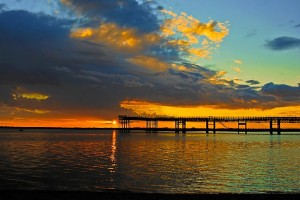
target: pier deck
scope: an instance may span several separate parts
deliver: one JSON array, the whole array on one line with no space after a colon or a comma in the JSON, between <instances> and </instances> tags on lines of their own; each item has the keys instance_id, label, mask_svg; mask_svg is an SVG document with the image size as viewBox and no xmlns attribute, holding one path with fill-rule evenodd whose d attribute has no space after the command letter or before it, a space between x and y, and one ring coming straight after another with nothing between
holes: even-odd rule
<instances>
[{"instance_id":1,"label":"pier deck","mask_svg":"<svg viewBox=\"0 0 300 200\"><path fill-rule=\"evenodd\" d=\"M281 128L281 123L299 123L299 127L300 127L300 117L296 116L292 117L268 117L270 116L262 117L220 117L216 116L202 117L179 117L157 116L135 116L119 115L119 122L121 130L127 132L131 129L130 124L134 121L144 121L146 124L145 130L152 131L162 130L164 129L169 130L173 130L176 132L196 131L201 130L207 132L208 134L211 130L214 134L217 131L232 131L243 132L247 133L249 131L269 131L272 135L274 131L278 134L284 131L288 131L291 129L285 129ZM258 129L248 128L247 125L249 122L254 123L269 123L269 127L264 129ZM187 128L187 122L205 122L205 128ZM165 128L159 128L158 122L174 122L174 128L167 129ZM237 123L237 128L228 128L223 124L227 122L233 122ZM226 128L216 128L216 123L222 124ZM300 132L300 128L297 128L290 130Z\"/></svg>"}]
</instances>

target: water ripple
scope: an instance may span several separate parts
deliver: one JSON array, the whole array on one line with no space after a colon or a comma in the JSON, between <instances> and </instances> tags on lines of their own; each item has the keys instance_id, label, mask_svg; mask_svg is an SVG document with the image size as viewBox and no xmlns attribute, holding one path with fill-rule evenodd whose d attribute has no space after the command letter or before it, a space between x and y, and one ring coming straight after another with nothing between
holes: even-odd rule
<instances>
[{"instance_id":1,"label":"water ripple","mask_svg":"<svg viewBox=\"0 0 300 200\"><path fill-rule=\"evenodd\" d=\"M93 190L114 189L149 192L161 192L172 193L176 192L193 193L205 192L212 193L228 192L247 193L284 192L300 192L300 163L299 156L300 138L296 135L269 136L265 135L212 135L196 134L176 135L172 133L155 134L137 133L125 134L114 132L49 132L35 132L29 133L0 133L0 189L35 189L58 190Z\"/></svg>"}]
</instances>

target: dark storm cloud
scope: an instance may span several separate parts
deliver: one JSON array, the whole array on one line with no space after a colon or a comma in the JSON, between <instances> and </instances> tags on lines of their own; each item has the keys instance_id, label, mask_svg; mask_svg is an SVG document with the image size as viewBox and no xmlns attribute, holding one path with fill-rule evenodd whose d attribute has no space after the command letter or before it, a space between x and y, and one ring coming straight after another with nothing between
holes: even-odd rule
<instances>
[{"instance_id":1,"label":"dark storm cloud","mask_svg":"<svg viewBox=\"0 0 300 200\"><path fill-rule=\"evenodd\" d=\"M268 48L272 50L276 50L276 51L292 49L296 48L300 48L300 39L298 38L290 37L286 36L282 36L266 42L265 45Z\"/></svg>"},{"instance_id":2,"label":"dark storm cloud","mask_svg":"<svg viewBox=\"0 0 300 200\"><path fill-rule=\"evenodd\" d=\"M0 93L1 104L29 109L41 109L50 110L57 114L57 111L67 113L77 113L93 115L99 117L104 116L109 118L114 117L120 112L119 103L126 98L150 99L157 90L159 86L153 87L154 83L149 82L143 70L127 63L123 59L118 58L111 50L101 45L90 42L73 39L69 37L71 25L76 22L69 20L62 20L41 14L35 14L24 11L8 11L0 14L0 61L0 82L4 89ZM30 100L22 98L14 100L12 94L18 92L24 91L44 94L49 96L48 100L40 101Z\"/></svg>"},{"instance_id":3,"label":"dark storm cloud","mask_svg":"<svg viewBox=\"0 0 300 200\"><path fill-rule=\"evenodd\" d=\"M1 84L8 83L12 85L20 84L24 83L29 84L56 84L59 82L57 74L49 65L55 64L55 54L59 53L53 42L59 44L67 38L67 30L61 27L69 24L65 21L58 21L48 16L31 14L25 11L10 11L8 12L4 12L0 14L0 52L1 50L0 59L0 80Z\"/></svg>"},{"instance_id":4,"label":"dark storm cloud","mask_svg":"<svg viewBox=\"0 0 300 200\"><path fill-rule=\"evenodd\" d=\"M1 91L1 102L7 105L16 106L21 103L24 106L33 106L29 101L17 102L12 99L11 95L18 87L25 88L29 91L40 92L50 96L49 100L45 101L44 108L51 109L68 109L72 107L99 107L97 108L105 107L104 102L118 105L120 100L118 97L114 102L112 96L109 102L105 101L110 98L113 89L109 86L95 87L93 82L85 77L81 69L92 69L96 68L99 71L113 71L115 66L119 66L115 60L106 54L109 53L100 46L85 42L73 40L69 38L70 21L57 20L56 18L39 14L34 14L24 11L9 11L0 14L0 53L0 81L1 85L6 85L6 89ZM86 93L90 95L83 96L82 93ZM106 99L100 95L105 95Z\"/></svg>"},{"instance_id":5,"label":"dark storm cloud","mask_svg":"<svg viewBox=\"0 0 300 200\"><path fill-rule=\"evenodd\" d=\"M112 22L117 24L121 26L136 28L140 31L146 32L150 32L159 29L158 18L154 15L153 11L154 9L150 6L155 3L153 3L146 1L140 4L135 0L73 0L66 0L65 5L69 6L79 13L83 16L89 18L88 23L89 26L92 21L97 25L101 22Z\"/></svg>"}]
</instances>

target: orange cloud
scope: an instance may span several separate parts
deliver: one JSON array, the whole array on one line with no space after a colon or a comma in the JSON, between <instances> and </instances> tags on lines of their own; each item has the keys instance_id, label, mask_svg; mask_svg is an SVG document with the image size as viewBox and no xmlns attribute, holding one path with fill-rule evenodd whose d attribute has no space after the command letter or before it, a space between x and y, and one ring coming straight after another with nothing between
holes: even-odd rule
<instances>
[{"instance_id":1,"label":"orange cloud","mask_svg":"<svg viewBox=\"0 0 300 200\"><path fill-rule=\"evenodd\" d=\"M137 53L146 48L152 45L157 44L160 40L160 36L154 33L150 33L144 34L138 33L134 28L129 28L121 27L114 23L105 23L96 28L77 28L72 31L70 35L72 38L83 39L103 44L105 44L109 47L115 50L120 51L124 53Z\"/></svg>"},{"instance_id":2,"label":"orange cloud","mask_svg":"<svg viewBox=\"0 0 300 200\"><path fill-rule=\"evenodd\" d=\"M127 59L127 61L138 66L140 66L144 67L153 71L160 72L166 71L168 69L173 69L177 71L193 72L195 70L187 68L186 66L173 63L169 63L152 56L140 55L133 57Z\"/></svg>"},{"instance_id":3,"label":"orange cloud","mask_svg":"<svg viewBox=\"0 0 300 200\"><path fill-rule=\"evenodd\" d=\"M240 67L233 67L233 70L238 73L242 72L241 71Z\"/></svg>"},{"instance_id":4,"label":"orange cloud","mask_svg":"<svg viewBox=\"0 0 300 200\"><path fill-rule=\"evenodd\" d=\"M228 73L225 71L217 71L217 73L213 76L209 78L209 82L213 84L217 84L226 85L228 81L231 81L229 80L224 78L224 75Z\"/></svg>"},{"instance_id":5,"label":"orange cloud","mask_svg":"<svg viewBox=\"0 0 300 200\"><path fill-rule=\"evenodd\" d=\"M154 71L163 71L167 70L170 66L170 64L161 60L158 59L154 57L142 55L138 55L140 56L131 57L133 58L128 58L127 61L129 61L129 62L139 66L142 66Z\"/></svg>"},{"instance_id":6,"label":"orange cloud","mask_svg":"<svg viewBox=\"0 0 300 200\"><path fill-rule=\"evenodd\" d=\"M210 52L208 50L204 49L202 49L192 48L188 50L189 54L190 52L191 54L201 58L209 58Z\"/></svg>"},{"instance_id":7,"label":"orange cloud","mask_svg":"<svg viewBox=\"0 0 300 200\"><path fill-rule=\"evenodd\" d=\"M89 28L77 28L79 29L75 29L71 34L71 37L76 38L88 38L92 36L95 32L93 29Z\"/></svg>"},{"instance_id":8,"label":"orange cloud","mask_svg":"<svg viewBox=\"0 0 300 200\"><path fill-rule=\"evenodd\" d=\"M18 88L15 92L11 94L13 98L14 99L16 100L20 98L26 99L35 100L39 101L48 99L50 96L43 94L39 93L31 92L24 91L24 89Z\"/></svg>"},{"instance_id":9,"label":"orange cloud","mask_svg":"<svg viewBox=\"0 0 300 200\"><path fill-rule=\"evenodd\" d=\"M153 114L160 115L164 115L162 114L166 112L162 109L164 107L157 103L151 103L144 101L138 101L132 100L130 101L122 101L120 104L121 107L126 109L133 110L135 113L140 114L155 115Z\"/></svg>"},{"instance_id":10,"label":"orange cloud","mask_svg":"<svg viewBox=\"0 0 300 200\"><path fill-rule=\"evenodd\" d=\"M51 111L39 109L30 109L20 108L16 108L17 111L23 111L36 114L45 114L50 112Z\"/></svg>"},{"instance_id":11,"label":"orange cloud","mask_svg":"<svg viewBox=\"0 0 300 200\"><path fill-rule=\"evenodd\" d=\"M174 45L175 44L182 50L184 50L194 56L201 58L208 58L208 56L211 52L209 51L213 49L219 47L219 43L229 34L229 30L227 27L227 23L216 22L212 20L207 23L203 23L196 19L191 16L189 16L185 13L182 13L179 15L171 11L165 10L161 10L169 17L164 22L164 23L161 27L162 35L165 37L171 37L175 35L176 39L170 41L170 44ZM205 37L200 44L199 40L202 36ZM202 47L197 47L202 44ZM200 49L197 50L195 46Z\"/></svg>"},{"instance_id":12,"label":"orange cloud","mask_svg":"<svg viewBox=\"0 0 300 200\"><path fill-rule=\"evenodd\" d=\"M237 64L242 64L244 62L241 60L235 59L237 60L232 61Z\"/></svg>"}]
</instances>

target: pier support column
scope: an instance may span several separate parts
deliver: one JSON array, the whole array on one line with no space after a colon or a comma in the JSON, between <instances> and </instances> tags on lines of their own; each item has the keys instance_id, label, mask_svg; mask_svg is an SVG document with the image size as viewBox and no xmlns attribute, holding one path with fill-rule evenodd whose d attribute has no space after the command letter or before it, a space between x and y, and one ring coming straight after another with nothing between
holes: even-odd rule
<instances>
[{"instance_id":1,"label":"pier support column","mask_svg":"<svg viewBox=\"0 0 300 200\"><path fill-rule=\"evenodd\" d=\"M180 119L179 119L175 121L175 132L178 133L181 131L183 132L181 133L186 133L186 120Z\"/></svg>"},{"instance_id":2,"label":"pier support column","mask_svg":"<svg viewBox=\"0 0 300 200\"><path fill-rule=\"evenodd\" d=\"M238 120L238 134L239 134L241 129L239 128L242 126L244 126L244 129L243 129L246 135L247 133L247 121L242 121Z\"/></svg>"},{"instance_id":3,"label":"pier support column","mask_svg":"<svg viewBox=\"0 0 300 200\"><path fill-rule=\"evenodd\" d=\"M147 120L146 123L146 131L151 132L156 132L158 127L158 121L156 120Z\"/></svg>"},{"instance_id":4,"label":"pier support column","mask_svg":"<svg viewBox=\"0 0 300 200\"><path fill-rule=\"evenodd\" d=\"M179 133L179 120L176 120L175 123L175 132L178 133Z\"/></svg>"},{"instance_id":5,"label":"pier support column","mask_svg":"<svg viewBox=\"0 0 300 200\"><path fill-rule=\"evenodd\" d=\"M156 119L154 122L154 126L157 130L158 126L158 121Z\"/></svg>"},{"instance_id":6,"label":"pier support column","mask_svg":"<svg viewBox=\"0 0 300 200\"><path fill-rule=\"evenodd\" d=\"M129 132L130 128L130 120L123 116L120 116L119 119L119 123L121 127L121 132Z\"/></svg>"},{"instance_id":7,"label":"pier support column","mask_svg":"<svg viewBox=\"0 0 300 200\"><path fill-rule=\"evenodd\" d=\"M270 134L272 135L274 130L278 132L277 133L279 136L281 133L281 123L280 119L271 119L270 122Z\"/></svg>"},{"instance_id":8,"label":"pier support column","mask_svg":"<svg viewBox=\"0 0 300 200\"><path fill-rule=\"evenodd\" d=\"M212 130L215 135L216 131L216 120L215 119L210 117L211 118L206 119L206 134L209 134L209 131Z\"/></svg>"},{"instance_id":9,"label":"pier support column","mask_svg":"<svg viewBox=\"0 0 300 200\"><path fill-rule=\"evenodd\" d=\"M216 122L214 118L213 123L213 132L215 135L216 131Z\"/></svg>"},{"instance_id":10,"label":"pier support column","mask_svg":"<svg viewBox=\"0 0 300 200\"><path fill-rule=\"evenodd\" d=\"M273 120L271 118L270 123L270 133L272 136L273 132Z\"/></svg>"},{"instance_id":11,"label":"pier support column","mask_svg":"<svg viewBox=\"0 0 300 200\"><path fill-rule=\"evenodd\" d=\"M281 130L279 129L281 129L280 120L281 119L277 119L277 134L280 135L281 134Z\"/></svg>"},{"instance_id":12,"label":"pier support column","mask_svg":"<svg viewBox=\"0 0 300 200\"><path fill-rule=\"evenodd\" d=\"M184 120L182 120L181 124L182 122L182 132L185 133L186 133L186 121Z\"/></svg>"}]
</instances>

